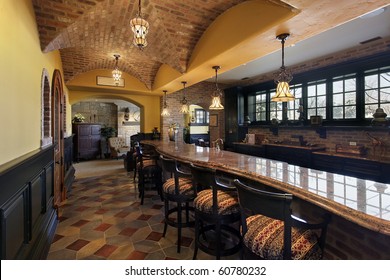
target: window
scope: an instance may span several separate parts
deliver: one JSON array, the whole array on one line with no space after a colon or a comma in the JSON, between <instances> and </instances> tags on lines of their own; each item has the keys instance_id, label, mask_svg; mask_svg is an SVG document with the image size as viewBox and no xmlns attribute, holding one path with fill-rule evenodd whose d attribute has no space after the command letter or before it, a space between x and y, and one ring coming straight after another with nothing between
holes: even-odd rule
<instances>
[{"instance_id":1,"label":"window","mask_svg":"<svg viewBox=\"0 0 390 280\"><path fill-rule=\"evenodd\" d=\"M312 82L308 84L307 91L307 118L310 119L310 116L317 116L319 115L323 117L323 119L326 119L326 85L325 81L319 81L315 82Z\"/></svg>"},{"instance_id":2,"label":"window","mask_svg":"<svg viewBox=\"0 0 390 280\"><path fill-rule=\"evenodd\" d=\"M290 87L290 89L291 93L295 96L295 100L293 101L287 102L287 114L288 120L298 120L299 118L300 112L298 111L300 104L301 106L302 90L302 86L300 83L299 85L295 85Z\"/></svg>"},{"instance_id":3,"label":"window","mask_svg":"<svg viewBox=\"0 0 390 280\"><path fill-rule=\"evenodd\" d=\"M371 118L377 108L380 107L387 113L390 114L390 66L385 68L379 69L372 71L367 71L364 78L365 100L365 118Z\"/></svg>"},{"instance_id":4,"label":"window","mask_svg":"<svg viewBox=\"0 0 390 280\"><path fill-rule=\"evenodd\" d=\"M256 121L266 121L266 113L267 93L266 91L261 91L256 93L255 102Z\"/></svg>"},{"instance_id":5,"label":"window","mask_svg":"<svg viewBox=\"0 0 390 280\"><path fill-rule=\"evenodd\" d=\"M270 101L270 120L274 119L281 120L279 121L283 120L283 102L274 102ZM270 95L273 96L275 95L276 91L276 89L274 89L270 91Z\"/></svg>"},{"instance_id":6,"label":"window","mask_svg":"<svg viewBox=\"0 0 390 280\"><path fill-rule=\"evenodd\" d=\"M356 77L349 75L350 76L338 77L333 79L332 86L333 111L333 119L352 119L356 118Z\"/></svg>"},{"instance_id":7,"label":"window","mask_svg":"<svg viewBox=\"0 0 390 280\"><path fill-rule=\"evenodd\" d=\"M208 124L209 122L209 113L202 109L195 109L195 123L198 124Z\"/></svg>"},{"instance_id":8,"label":"window","mask_svg":"<svg viewBox=\"0 0 390 280\"><path fill-rule=\"evenodd\" d=\"M272 102L271 98L275 93L275 85L273 81L269 81L256 85L251 85L239 90L243 94L242 101L247 108L246 112L253 118L252 125L268 124L274 119L278 119L281 125L290 125L303 124L308 125L311 116L322 116L325 125L370 125L374 114L378 108L382 108L386 114L390 116L390 54L386 52L381 54L318 69L297 75L294 80L296 84L290 85L290 91L295 97L295 101L285 102Z\"/></svg>"}]
</instances>

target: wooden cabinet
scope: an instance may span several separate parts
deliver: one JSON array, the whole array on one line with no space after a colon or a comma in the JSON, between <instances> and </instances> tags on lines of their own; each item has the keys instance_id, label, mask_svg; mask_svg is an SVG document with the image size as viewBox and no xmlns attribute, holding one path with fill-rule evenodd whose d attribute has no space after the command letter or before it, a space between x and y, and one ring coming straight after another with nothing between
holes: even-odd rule
<instances>
[{"instance_id":1,"label":"wooden cabinet","mask_svg":"<svg viewBox=\"0 0 390 280\"><path fill-rule=\"evenodd\" d=\"M344 155L340 154L328 154L319 152L317 153L313 153L312 168L329 172L337 173L349 176L386 183L390 183L390 164L373 160Z\"/></svg>"},{"instance_id":2,"label":"wooden cabinet","mask_svg":"<svg viewBox=\"0 0 390 280\"><path fill-rule=\"evenodd\" d=\"M265 157L265 146L263 145L254 145L243 143L237 142L233 142L234 148L234 150L233 151L238 153L255 156L260 157Z\"/></svg>"},{"instance_id":3,"label":"wooden cabinet","mask_svg":"<svg viewBox=\"0 0 390 280\"><path fill-rule=\"evenodd\" d=\"M80 123L82 124L73 124L74 142L74 157L77 162L81 159L94 159L100 156L100 148L101 132L100 134L101 124Z\"/></svg>"}]
</instances>

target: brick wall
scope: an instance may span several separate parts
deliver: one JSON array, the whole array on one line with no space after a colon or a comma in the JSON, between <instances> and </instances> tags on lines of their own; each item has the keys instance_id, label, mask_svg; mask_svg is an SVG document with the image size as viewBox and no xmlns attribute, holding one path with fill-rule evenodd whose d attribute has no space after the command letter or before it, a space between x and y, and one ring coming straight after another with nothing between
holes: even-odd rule
<instances>
[{"instance_id":1,"label":"brick wall","mask_svg":"<svg viewBox=\"0 0 390 280\"><path fill-rule=\"evenodd\" d=\"M356 142L357 145L363 145L367 150L367 156L371 158L386 160L390 160L390 136L388 131L373 131L369 126L366 130L363 128L326 128L326 138L321 138L314 127L312 128L279 128L277 136L273 134L269 128L255 127L257 128L249 128L247 133L262 134L268 139L270 143L277 141L290 140L292 135L302 135L305 141L309 143L318 144L326 147L327 151L331 152L335 152L335 148L336 144L348 146L352 142ZM382 155L380 148L377 147L375 150L372 142L366 133L378 139L382 140L384 147L384 152ZM297 141L297 139L293 139L293 141Z\"/></svg>"},{"instance_id":2,"label":"brick wall","mask_svg":"<svg viewBox=\"0 0 390 280\"><path fill-rule=\"evenodd\" d=\"M329 129L327 132L328 135L326 139L319 138L318 134L313 130L309 130L305 129L301 131L297 130L293 132L288 130L280 130L278 138L273 136L269 129L251 128L249 133L261 133L266 135L271 141L289 138L291 134L302 134L308 142L316 143L325 145L330 151L334 150L336 144L348 145L352 141L356 142L363 145L368 148L368 154L373 157L373 147L371 142L365 133L360 129L355 130L351 129L345 130L339 129L335 130ZM293 73L299 73L304 72L354 59L363 57L390 50L390 38L384 38L371 43L364 44L347 50L322 57L318 59L290 67ZM211 99L210 96L215 86L214 83L206 82L202 82L186 88L186 97L190 104L196 104L201 106L207 110ZM167 139L167 132L169 124L173 122L179 123L182 129L184 124L183 117L179 112L181 106L180 101L182 98L182 90L168 95L167 96L167 102L171 113L170 117L161 118L161 128L163 139ZM218 114L218 127L210 127L210 135L212 141L220 137L224 139L225 135L224 127L225 125L225 111L220 112L210 112ZM236 86L244 86L251 85L273 80L273 72L249 80L237 82ZM370 134L381 139L387 144L385 158L389 157L390 141L389 135L385 132L369 131ZM219 84L222 89L234 86L232 85L226 86ZM161 109L164 103L161 97ZM182 131L180 136L182 140Z\"/></svg>"},{"instance_id":3,"label":"brick wall","mask_svg":"<svg viewBox=\"0 0 390 280\"><path fill-rule=\"evenodd\" d=\"M286 65L287 68L291 70L293 74L303 73L312 70L328 66L339 63L345 62L349 60L361 58L390 50L390 38L384 38L379 40L352 48L339 52L310 61L308 61L298 65ZM252 78L253 79L238 82L237 85L244 86L252 85L274 80L274 72Z\"/></svg>"},{"instance_id":4,"label":"brick wall","mask_svg":"<svg viewBox=\"0 0 390 280\"><path fill-rule=\"evenodd\" d=\"M182 113L180 113L180 109L182 105L181 101L183 97L183 90L181 90L171 94L168 92L166 101L170 113L170 117L161 117L161 128L162 138L164 141L168 141L168 131L170 123L177 123L180 125L179 136L178 135L179 141L183 141L183 129L187 124L184 123L184 118ZM185 89L186 98L188 102L187 104L192 104L200 106L207 111L211 103L211 94L215 88L215 84L210 82L202 82L195 85L189 86ZM210 114L218 114L218 127L209 127L211 141L215 140L219 138L224 138L224 116L225 112L223 111L210 111ZM161 109L163 106L163 98L161 98L160 103ZM222 84L219 88L224 88ZM223 98L222 101L223 104Z\"/></svg>"}]
</instances>

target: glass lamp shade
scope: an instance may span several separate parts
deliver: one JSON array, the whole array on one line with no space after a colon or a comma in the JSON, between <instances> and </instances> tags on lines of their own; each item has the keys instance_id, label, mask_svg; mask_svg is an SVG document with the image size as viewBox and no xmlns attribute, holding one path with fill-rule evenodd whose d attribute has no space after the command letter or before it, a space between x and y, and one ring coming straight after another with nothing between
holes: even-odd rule
<instances>
[{"instance_id":1,"label":"glass lamp shade","mask_svg":"<svg viewBox=\"0 0 390 280\"><path fill-rule=\"evenodd\" d=\"M122 73L118 68L115 68L112 72L113 78L115 82L119 82L121 77Z\"/></svg>"},{"instance_id":2,"label":"glass lamp shade","mask_svg":"<svg viewBox=\"0 0 390 280\"><path fill-rule=\"evenodd\" d=\"M210 110L223 110L224 108L225 107L221 104L221 100L219 95L216 95L212 97L212 103L209 107Z\"/></svg>"},{"instance_id":3,"label":"glass lamp shade","mask_svg":"<svg viewBox=\"0 0 390 280\"><path fill-rule=\"evenodd\" d=\"M277 84L276 94L271 98L271 101L276 102L286 102L295 100L295 98L293 94L291 94L289 86L289 83L284 81L282 81Z\"/></svg>"},{"instance_id":4,"label":"glass lamp shade","mask_svg":"<svg viewBox=\"0 0 390 280\"><path fill-rule=\"evenodd\" d=\"M189 106L187 104L183 104L180 110L181 113L184 114L188 114L189 112Z\"/></svg>"},{"instance_id":5,"label":"glass lamp shade","mask_svg":"<svg viewBox=\"0 0 390 280\"><path fill-rule=\"evenodd\" d=\"M146 47L147 45L146 36L148 32L149 27L149 23L145 20L142 18L138 16L130 21L130 23L132 30L134 34L133 44L140 48Z\"/></svg>"},{"instance_id":6,"label":"glass lamp shade","mask_svg":"<svg viewBox=\"0 0 390 280\"><path fill-rule=\"evenodd\" d=\"M161 115L162 116L170 116L170 114L167 107L164 107L162 112Z\"/></svg>"}]
</instances>

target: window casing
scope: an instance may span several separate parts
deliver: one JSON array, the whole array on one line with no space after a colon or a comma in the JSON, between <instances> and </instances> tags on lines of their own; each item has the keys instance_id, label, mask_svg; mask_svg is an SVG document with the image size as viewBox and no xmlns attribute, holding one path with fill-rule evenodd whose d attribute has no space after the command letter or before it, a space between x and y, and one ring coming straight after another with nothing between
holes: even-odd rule
<instances>
[{"instance_id":1,"label":"window casing","mask_svg":"<svg viewBox=\"0 0 390 280\"><path fill-rule=\"evenodd\" d=\"M295 97L295 100L293 101L287 102L287 116L288 120L298 120L299 118L300 113L299 111L299 107L302 106L301 100L302 98L302 85L300 84L289 87L291 88L290 89L290 90Z\"/></svg>"},{"instance_id":2,"label":"window casing","mask_svg":"<svg viewBox=\"0 0 390 280\"><path fill-rule=\"evenodd\" d=\"M255 100L255 112L256 116L255 120L258 121L266 121L267 119L267 91L260 91L256 93Z\"/></svg>"},{"instance_id":3,"label":"window casing","mask_svg":"<svg viewBox=\"0 0 390 280\"><path fill-rule=\"evenodd\" d=\"M325 119L327 118L326 109L326 105L327 97L326 92L327 88L326 83L325 81L317 81L315 82L310 82L307 87L307 117L309 120L311 116L322 116L324 120Z\"/></svg>"},{"instance_id":4,"label":"window casing","mask_svg":"<svg viewBox=\"0 0 390 280\"><path fill-rule=\"evenodd\" d=\"M332 113L333 119L356 119L356 99L357 101L356 92L357 87L355 75L349 75L347 76L334 78L332 84Z\"/></svg>"},{"instance_id":5,"label":"window casing","mask_svg":"<svg viewBox=\"0 0 390 280\"><path fill-rule=\"evenodd\" d=\"M390 116L390 67L383 69L378 69L370 71L366 71L364 77L364 84L365 118L371 118L375 111L378 107L382 108Z\"/></svg>"},{"instance_id":6,"label":"window casing","mask_svg":"<svg viewBox=\"0 0 390 280\"><path fill-rule=\"evenodd\" d=\"M206 111L202 109L195 109L195 123L198 124L208 124L209 122L209 112Z\"/></svg>"}]
</instances>

